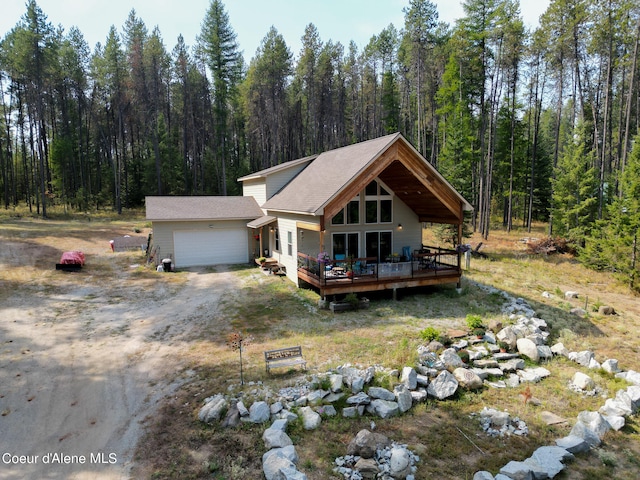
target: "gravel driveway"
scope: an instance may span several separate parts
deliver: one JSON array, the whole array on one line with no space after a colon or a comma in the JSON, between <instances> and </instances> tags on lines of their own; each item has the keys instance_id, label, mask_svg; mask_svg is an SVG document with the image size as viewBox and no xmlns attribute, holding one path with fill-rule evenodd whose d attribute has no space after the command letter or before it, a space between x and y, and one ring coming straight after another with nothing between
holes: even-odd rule
<instances>
[{"instance_id":1,"label":"gravel driveway","mask_svg":"<svg viewBox=\"0 0 640 480\"><path fill-rule=\"evenodd\" d=\"M153 288L135 288L135 279L119 285L117 277L111 286L89 275L57 287L27 285L11 293L0 308L0 479L120 479L129 477L134 448L142 433L141 422L156 409L158 402L189 377L180 362L178 354L217 308L220 297L236 285L236 277L230 272L191 271L186 273L186 283L178 287L163 283ZM81 275L72 273L58 275Z\"/></svg>"}]
</instances>

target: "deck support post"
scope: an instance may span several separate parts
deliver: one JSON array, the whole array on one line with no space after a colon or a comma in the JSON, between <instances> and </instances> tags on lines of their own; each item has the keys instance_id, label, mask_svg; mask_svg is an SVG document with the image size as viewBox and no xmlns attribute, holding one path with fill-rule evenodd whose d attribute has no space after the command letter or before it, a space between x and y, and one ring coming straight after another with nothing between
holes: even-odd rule
<instances>
[{"instance_id":1,"label":"deck support post","mask_svg":"<svg viewBox=\"0 0 640 480\"><path fill-rule=\"evenodd\" d=\"M394 301L397 301L397 289L395 286L392 291L392 297Z\"/></svg>"}]
</instances>

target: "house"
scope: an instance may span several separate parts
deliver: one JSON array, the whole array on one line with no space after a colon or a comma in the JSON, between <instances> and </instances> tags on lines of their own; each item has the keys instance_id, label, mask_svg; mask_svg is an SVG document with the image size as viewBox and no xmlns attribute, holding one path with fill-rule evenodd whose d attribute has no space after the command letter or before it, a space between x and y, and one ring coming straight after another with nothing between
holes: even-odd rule
<instances>
[{"instance_id":1,"label":"house","mask_svg":"<svg viewBox=\"0 0 640 480\"><path fill-rule=\"evenodd\" d=\"M174 251L176 267L212 263L232 263L250 257L266 256L284 271L289 279L298 285L307 284L317 288L322 296L446 283L459 283L461 275L460 254L455 250L422 246L422 224L428 222L456 225L461 239L464 212L473 208L416 150L401 134L396 133L286 163L242 177L243 197L147 197L147 218L153 222L154 242L160 244L162 257ZM211 250L215 250L216 262L212 261ZM245 248L244 256L238 251Z\"/></svg>"}]
</instances>

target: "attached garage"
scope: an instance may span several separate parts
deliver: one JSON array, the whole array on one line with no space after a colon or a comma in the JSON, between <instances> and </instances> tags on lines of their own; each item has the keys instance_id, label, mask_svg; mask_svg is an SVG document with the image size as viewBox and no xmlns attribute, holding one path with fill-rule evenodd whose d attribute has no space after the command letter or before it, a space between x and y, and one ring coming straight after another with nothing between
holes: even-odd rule
<instances>
[{"instance_id":1,"label":"attached garage","mask_svg":"<svg viewBox=\"0 0 640 480\"><path fill-rule=\"evenodd\" d=\"M247 227L238 229L203 230L185 231L174 231L175 266L184 267L221 264L247 263L249 259L249 251Z\"/></svg>"},{"instance_id":2,"label":"attached garage","mask_svg":"<svg viewBox=\"0 0 640 480\"><path fill-rule=\"evenodd\" d=\"M222 264L247 263L256 252L251 230L247 228L247 223L264 215L253 197L218 197L214 196L168 197L146 197L146 218L152 222L153 234L153 246L157 263L164 258L171 258L176 268Z\"/></svg>"}]
</instances>

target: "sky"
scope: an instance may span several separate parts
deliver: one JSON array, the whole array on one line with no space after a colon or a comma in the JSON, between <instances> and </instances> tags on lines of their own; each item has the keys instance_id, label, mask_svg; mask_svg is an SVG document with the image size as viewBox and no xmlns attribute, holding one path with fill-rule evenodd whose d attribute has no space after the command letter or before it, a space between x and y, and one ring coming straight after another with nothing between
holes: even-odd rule
<instances>
[{"instance_id":1,"label":"sky","mask_svg":"<svg viewBox=\"0 0 640 480\"><path fill-rule=\"evenodd\" d=\"M404 19L403 8L408 6L410 0L223 0L231 26L236 33L239 46L248 62L254 55L270 28L274 26L284 38L294 57L298 57L305 27L311 22L315 25L322 40L340 42L347 47L352 39L362 51L371 37L378 34L392 22L399 31L403 27ZM137 15L145 24L150 32L157 25L167 50L171 52L176 43L178 35L182 34L187 45L193 46L211 0L37 0L37 4L54 26L61 25L66 33L73 26L77 26L83 34L92 51L97 42L104 43L112 24L121 32L131 9L135 9ZM26 0L2 0L0 11L0 36L4 37L18 22L26 11ZM521 0L521 10L526 26L537 27L539 17L546 9L550 0ZM431 0L436 4L440 20L451 24L463 15L461 4L458 0Z\"/></svg>"}]
</instances>

